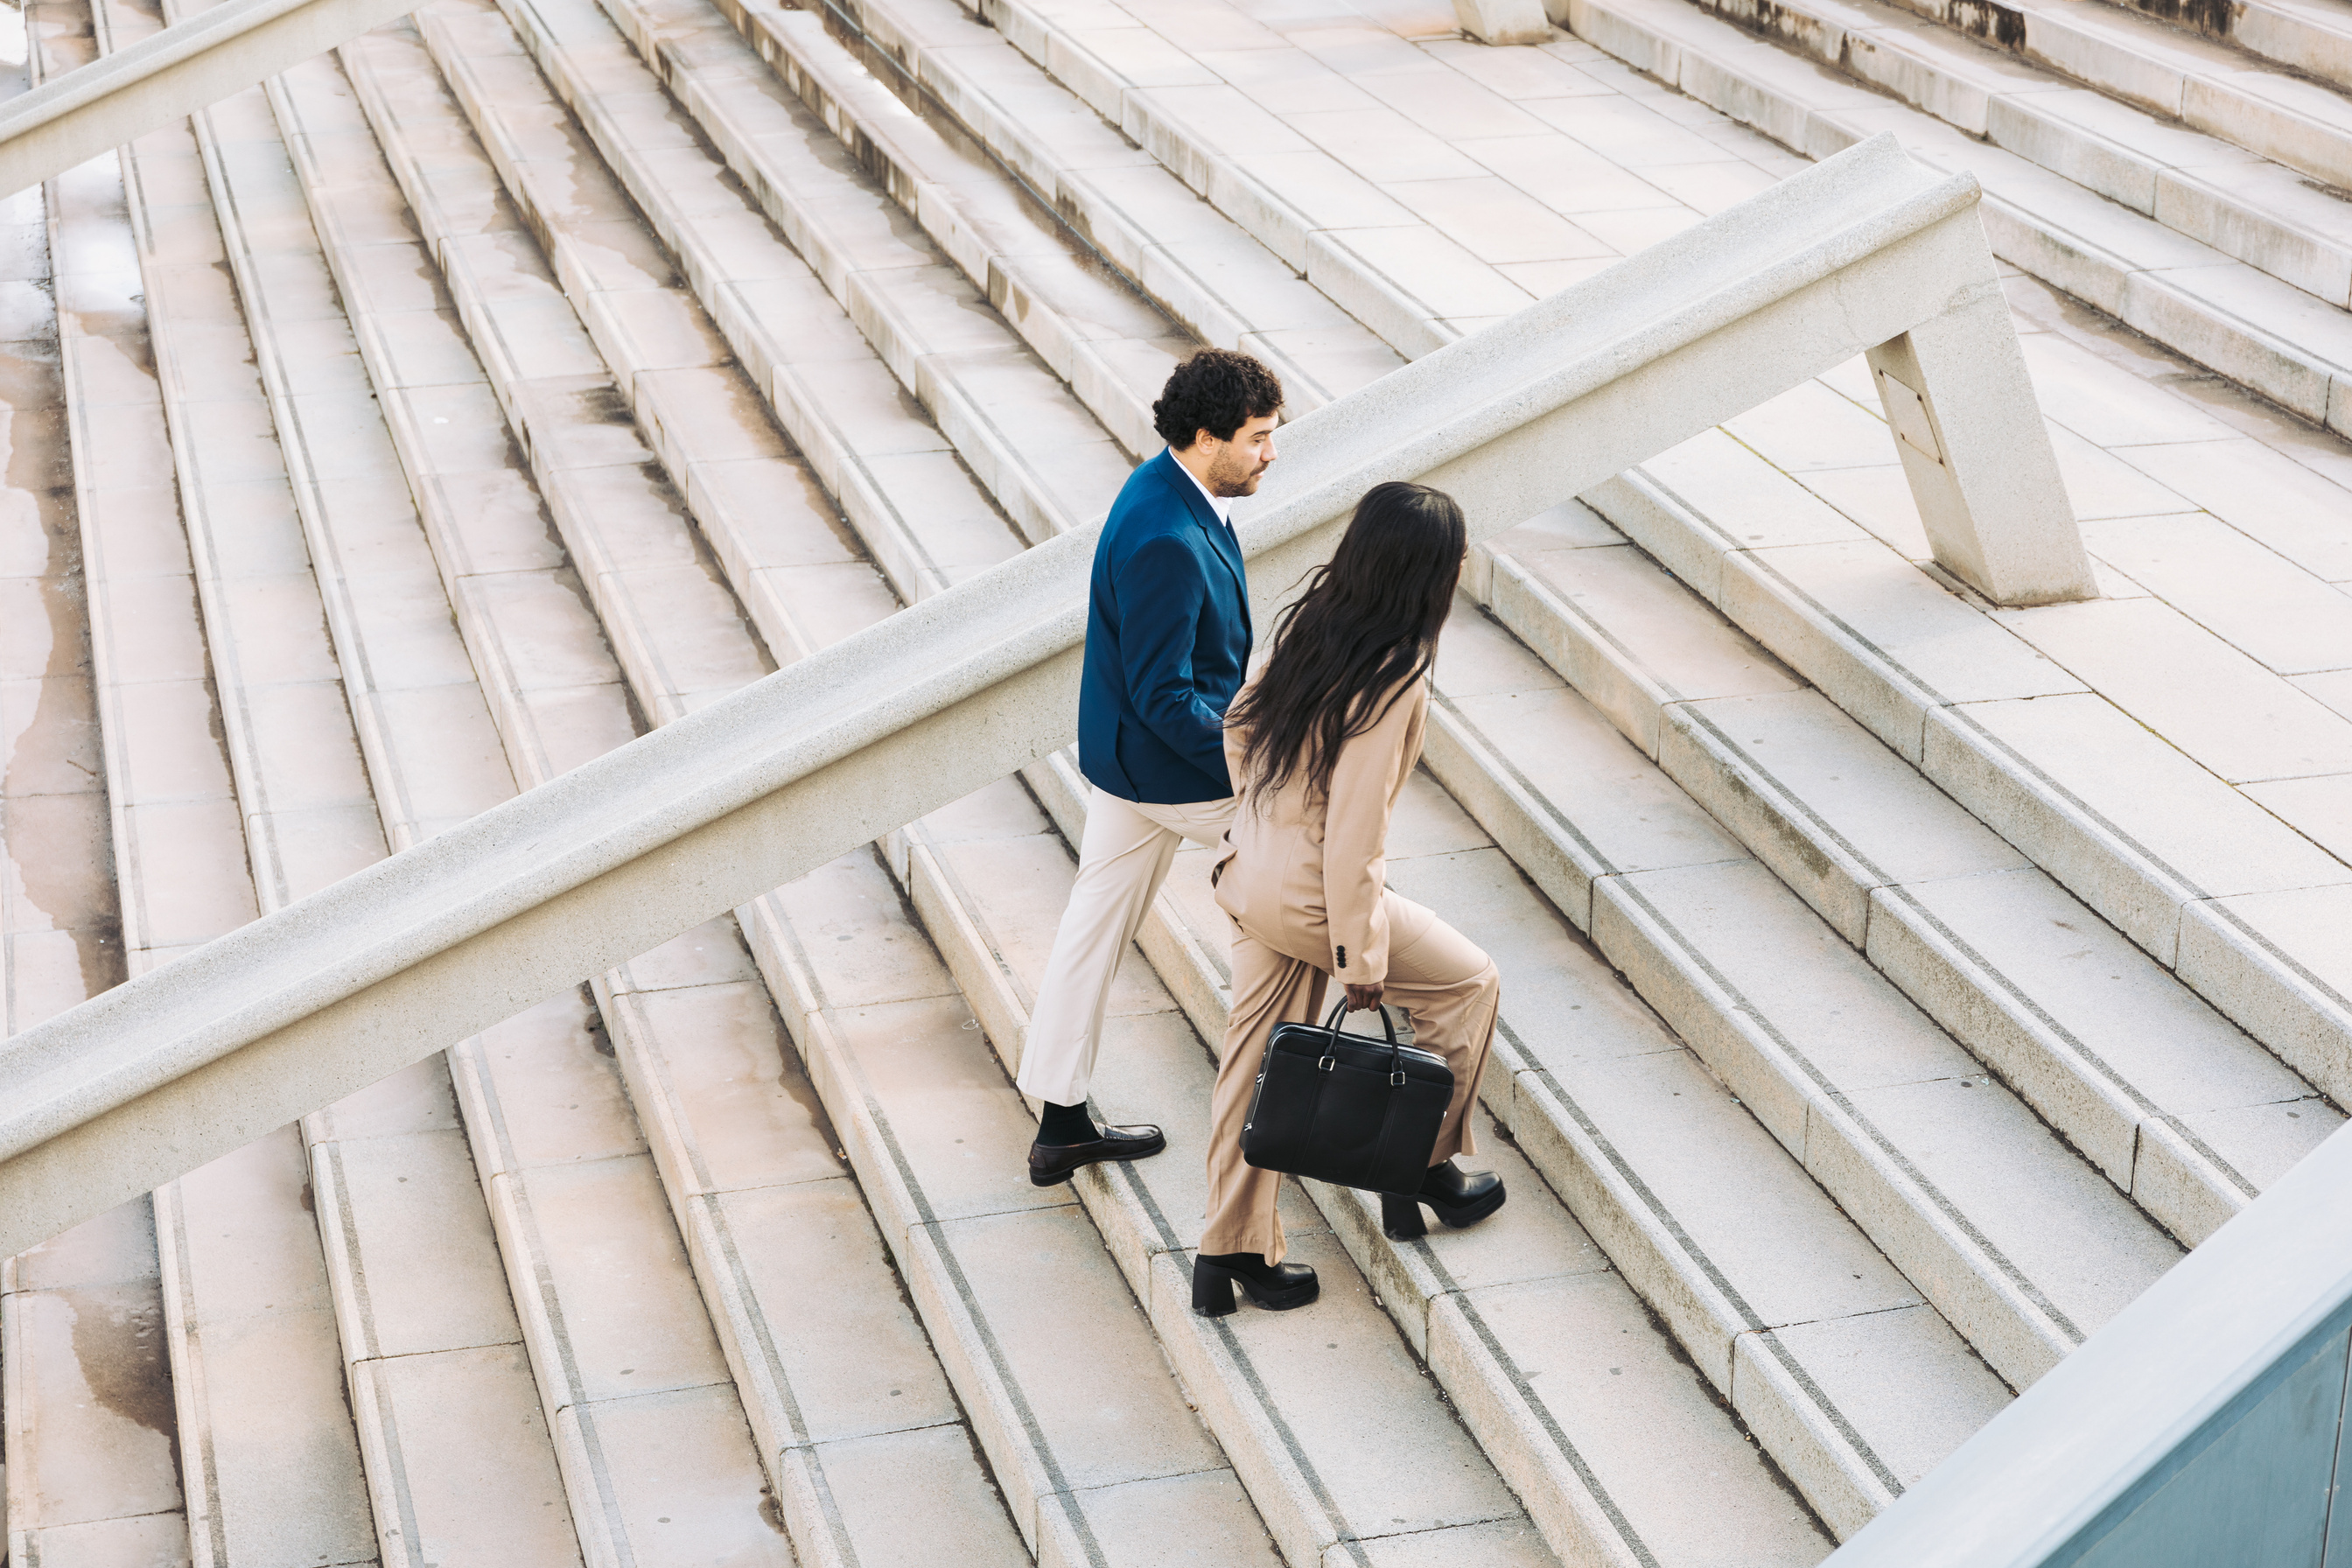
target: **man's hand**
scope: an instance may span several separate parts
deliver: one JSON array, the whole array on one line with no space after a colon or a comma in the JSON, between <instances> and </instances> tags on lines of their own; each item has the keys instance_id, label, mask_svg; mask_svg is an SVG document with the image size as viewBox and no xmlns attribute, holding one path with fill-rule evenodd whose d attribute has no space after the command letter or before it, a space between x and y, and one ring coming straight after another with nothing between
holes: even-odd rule
<instances>
[{"instance_id":1,"label":"man's hand","mask_svg":"<svg viewBox=\"0 0 2352 1568\"><path fill-rule=\"evenodd\" d=\"M1346 984L1345 989L1348 1009L1352 1012L1371 1010L1379 1005L1383 994L1383 984L1376 982L1369 984Z\"/></svg>"}]
</instances>

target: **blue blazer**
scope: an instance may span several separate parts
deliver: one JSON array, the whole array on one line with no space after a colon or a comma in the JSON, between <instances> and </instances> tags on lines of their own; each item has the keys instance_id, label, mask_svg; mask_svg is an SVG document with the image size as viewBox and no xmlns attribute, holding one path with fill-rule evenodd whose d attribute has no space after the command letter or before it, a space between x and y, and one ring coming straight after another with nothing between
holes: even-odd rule
<instances>
[{"instance_id":1,"label":"blue blazer","mask_svg":"<svg viewBox=\"0 0 2352 1568\"><path fill-rule=\"evenodd\" d=\"M1222 716L1244 678L1252 635L1244 563L1237 543L1171 453L1165 452L1133 469L1109 513L1094 556L1079 718L1080 766L1087 779L1107 792L1128 800L1171 805L1221 799L1233 794L1223 751Z\"/></svg>"}]
</instances>

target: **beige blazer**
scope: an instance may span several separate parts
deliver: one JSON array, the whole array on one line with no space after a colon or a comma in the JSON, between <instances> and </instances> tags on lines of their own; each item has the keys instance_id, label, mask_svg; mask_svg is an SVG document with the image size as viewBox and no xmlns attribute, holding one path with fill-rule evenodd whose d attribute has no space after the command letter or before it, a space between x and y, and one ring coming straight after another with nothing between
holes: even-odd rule
<instances>
[{"instance_id":1,"label":"beige blazer","mask_svg":"<svg viewBox=\"0 0 2352 1568\"><path fill-rule=\"evenodd\" d=\"M1237 785L1236 810L1213 872L1218 903L1255 935L1304 961L1319 946L1326 972L1344 983L1369 984L1386 980L1389 950L1384 848L1393 805L1421 756L1430 686L1423 676L1398 694L1371 730L1343 743L1327 799L1310 795L1301 772L1266 796L1244 781L1243 756L1247 733L1229 725L1223 738L1229 770Z\"/></svg>"}]
</instances>

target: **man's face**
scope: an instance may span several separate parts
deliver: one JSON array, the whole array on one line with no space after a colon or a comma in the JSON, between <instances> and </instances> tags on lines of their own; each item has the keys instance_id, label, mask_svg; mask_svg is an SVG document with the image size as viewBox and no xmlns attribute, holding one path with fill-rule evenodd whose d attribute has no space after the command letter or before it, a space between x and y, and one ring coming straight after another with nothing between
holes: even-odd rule
<instances>
[{"instance_id":1,"label":"man's face","mask_svg":"<svg viewBox=\"0 0 2352 1568\"><path fill-rule=\"evenodd\" d=\"M1278 455L1274 437L1278 414L1251 418L1234 431L1230 440L1220 441L1205 429L1196 433L1196 450L1207 452L1210 459L1203 482L1212 494L1226 499L1255 495L1265 470Z\"/></svg>"}]
</instances>

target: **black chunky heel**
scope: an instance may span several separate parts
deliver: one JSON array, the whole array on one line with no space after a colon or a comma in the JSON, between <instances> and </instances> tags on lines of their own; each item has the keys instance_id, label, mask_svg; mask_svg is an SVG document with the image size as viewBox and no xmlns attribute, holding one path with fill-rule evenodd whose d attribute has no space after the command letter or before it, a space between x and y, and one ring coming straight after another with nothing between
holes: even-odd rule
<instances>
[{"instance_id":1,"label":"black chunky heel","mask_svg":"<svg viewBox=\"0 0 2352 1568\"><path fill-rule=\"evenodd\" d=\"M1238 1282L1255 1305L1268 1310L1287 1310L1311 1303L1319 1295L1319 1283L1312 1267L1295 1264L1268 1264L1258 1254L1244 1253L1223 1255L1196 1254L1193 1273L1193 1311L1202 1316L1219 1317L1235 1310L1233 1286Z\"/></svg>"},{"instance_id":2,"label":"black chunky heel","mask_svg":"<svg viewBox=\"0 0 2352 1568\"><path fill-rule=\"evenodd\" d=\"M1233 1314L1236 1309L1233 1288L1233 1275L1208 1264L1196 1257L1192 1278L1192 1310L1198 1315L1213 1318Z\"/></svg>"},{"instance_id":3,"label":"black chunky heel","mask_svg":"<svg viewBox=\"0 0 2352 1568\"><path fill-rule=\"evenodd\" d=\"M1390 1239L1409 1240L1420 1238L1426 1235L1426 1226L1422 1215L1420 1201L1414 1197L1383 1194L1381 1199L1383 1232Z\"/></svg>"},{"instance_id":4,"label":"black chunky heel","mask_svg":"<svg viewBox=\"0 0 2352 1568\"><path fill-rule=\"evenodd\" d=\"M1430 1169L1415 1201L1428 1205L1449 1228L1467 1228L1490 1215L1505 1205L1506 1194L1501 1177L1492 1173L1467 1173L1460 1171L1450 1160Z\"/></svg>"}]
</instances>

